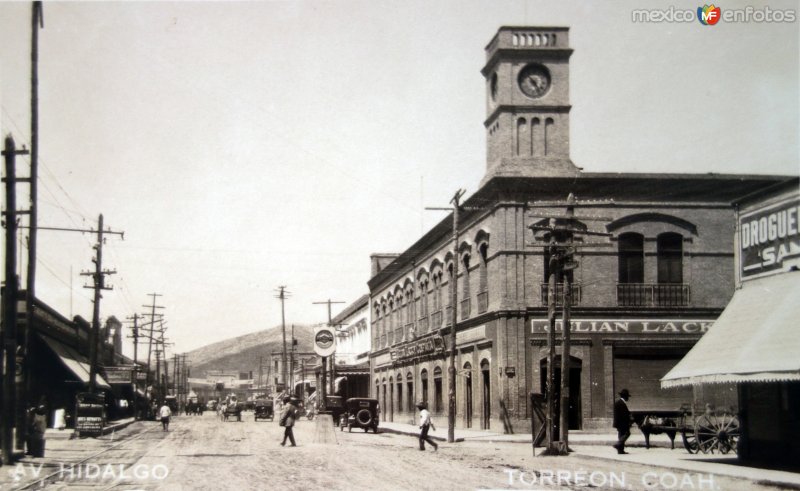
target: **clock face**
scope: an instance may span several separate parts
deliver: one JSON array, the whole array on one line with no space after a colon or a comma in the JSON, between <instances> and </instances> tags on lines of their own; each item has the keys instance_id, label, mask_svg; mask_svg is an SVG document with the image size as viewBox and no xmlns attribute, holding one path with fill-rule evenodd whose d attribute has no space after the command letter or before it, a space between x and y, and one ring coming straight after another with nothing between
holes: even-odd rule
<instances>
[{"instance_id":1,"label":"clock face","mask_svg":"<svg viewBox=\"0 0 800 491\"><path fill-rule=\"evenodd\" d=\"M538 98L544 95L548 90L550 86L550 74L546 67L539 65L528 65L520 71L518 79L519 86L523 93L529 97L534 98Z\"/></svg>"}]
</instances>

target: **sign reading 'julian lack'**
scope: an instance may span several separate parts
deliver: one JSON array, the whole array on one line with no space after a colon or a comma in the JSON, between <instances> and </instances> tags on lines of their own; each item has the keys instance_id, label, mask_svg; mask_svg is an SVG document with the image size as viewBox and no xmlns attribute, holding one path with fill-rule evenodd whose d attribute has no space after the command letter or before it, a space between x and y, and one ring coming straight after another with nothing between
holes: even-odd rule
<instances>
[{"instance_id":1,"label":"sign reading 'julian lack'","mask_svg":"<svg viewBox=\"0 0 800 491\"><path fill-rule=\"evenodd\" d=\"M740 220L740 232L739 236L742 278L748 278L773 271L782 270L791 265L800 263L800 200L793 199L786 202L769 206L742 216Z\"/></svg>"},{"instance_id":2,"label":"sign reading 'julian lack'","mask_svg":"<svg viewBox=\"0 0 800 491\"><path fill-rule=\"evenodd\" d=\"M667 335L682 334L704 334L712 325L714 321L706 320L598 320L572 319L570 325L570 332L577 334L663 334ZM532 320L531 333L536 334L549 332L549 322L545 320ZM564 324L560 321L556 321L556 332L561 332Z\"/></svg>"}]
</instances>

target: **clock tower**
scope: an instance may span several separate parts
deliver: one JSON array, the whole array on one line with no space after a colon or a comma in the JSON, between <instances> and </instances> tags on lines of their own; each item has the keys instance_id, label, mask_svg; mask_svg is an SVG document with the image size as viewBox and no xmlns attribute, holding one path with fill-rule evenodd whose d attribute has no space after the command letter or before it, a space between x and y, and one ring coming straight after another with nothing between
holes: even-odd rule
<instances>
[{"instance_id":1,"label":"clock tower","mask_svg":"<svg viewBox=\"0 0 800 491\"><path fill-rule=\"evenodd\" d=\"M574 176L580 171L569 159L569 59L573 51L568 46L568 27L501 27L486 48L487 61L482 73L486 79L487 105L487 118L485 123L487 142L487 171L482 184L497 176L541 177Z\"/></svg>"}]
</instances>

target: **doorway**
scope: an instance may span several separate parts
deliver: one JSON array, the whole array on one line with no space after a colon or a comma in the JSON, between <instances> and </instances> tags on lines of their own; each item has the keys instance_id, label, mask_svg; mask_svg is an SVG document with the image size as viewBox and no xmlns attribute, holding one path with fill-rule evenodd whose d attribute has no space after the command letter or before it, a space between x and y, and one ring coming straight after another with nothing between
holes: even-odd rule
<instances>
[{"instance_id":1,"label":"doorway","mask_svg":"<svg viewBox=\"0 0 800 491\"><path fill-rule=\"evenodd\" d=\"M569 398L568 421L570 430L580 430L582 425L581 396L581 384L582 362L579 358L570 357L570 373ZM555 400L556 414L560 414L561 366L561 357L557 356L555 362L555 367L554 371L555 379L555 385L553 393ZM547 359L545 358L540 361L541 387L546 388L548 375L547 370ZM556 418L556 427L558 427L560 418Z\"/></svg>"},{"instance_id":2,"label":"doorway","mask_svg":"<svg viewBox=\"0 0 800 491\"><path fill-rule=\"evenodd\" d=\"M483 407L482 413L481 428L484 429L490 429L491 411L490 371L490 365L488 361L484 359L481 363L482 395Z\"/></svg>"},{"instance_id":3,"label":"doorway","mask_svg":"<svg viewBox=\"0 0 800 491\"><path fill-rule=\"evenodd\" d=\"M472 428L473 409L472 370L471 364L468 362L464 364L465 380L465 428Z\"/></svg>"}]
</instances>

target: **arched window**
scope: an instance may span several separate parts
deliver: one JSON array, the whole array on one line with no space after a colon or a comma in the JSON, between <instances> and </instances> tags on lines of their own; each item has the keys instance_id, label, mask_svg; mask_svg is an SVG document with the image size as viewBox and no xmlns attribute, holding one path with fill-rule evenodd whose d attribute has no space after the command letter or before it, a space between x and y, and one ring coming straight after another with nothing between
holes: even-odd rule
<instances>
[{"instance_id":1,"label":"arched window","mask_svg":"<svg viewBox=\"0 0 800 491\"><path fill-rule=\"evenodd\" d=\"M683 251L683 239L681 235L676 233L662 233L657 238L657 280L659 284L670 283L674 284L683 282L683 267L682 263Z\"/></svg>"},{"instance_id":2,"label":"arched window","mask_svg":"<svg viewBox=\"0 0 800 491\"><path fill-rule=\"evenodd\" d=\"M464 270L462 274L462 290L461 288L462 299L470 299L470 270L471 258L470 254L465 254L462 258L462 263Z\"/></svg>"},{"instance_id":3,"label":"arched window","mask_svg":"<svg viewBox=\"0 0 800 491\"><path fill-rule=\"evenodd\" d=\"M488 289L488 272L487 268L488 248L488 243L483 243L478 247L480 261L479 266L479 293L486 292Z\"/></svg>"},{"instance_id":4,"label":"arched window","mask_svg":"<svg viewBox=\"0 0 800 491\"><path fill-rule=\"evenodd\" d=\"M397 402L397 411L398 413L403 411L403 381L402 374L398 373L396 380Z\"/></svg>"},{"instance_id":5,"label":"arched window","mask_svg":"<svg viewBox=\"0 0 800 491\"><path fill-rule=\"evenodd\" d=\"M644 239L642 235L635 233L626 233L619 236L618 244L619 250L619 275L618 279L619 283L644 283Z\"/></svg>"}]
</instances>

